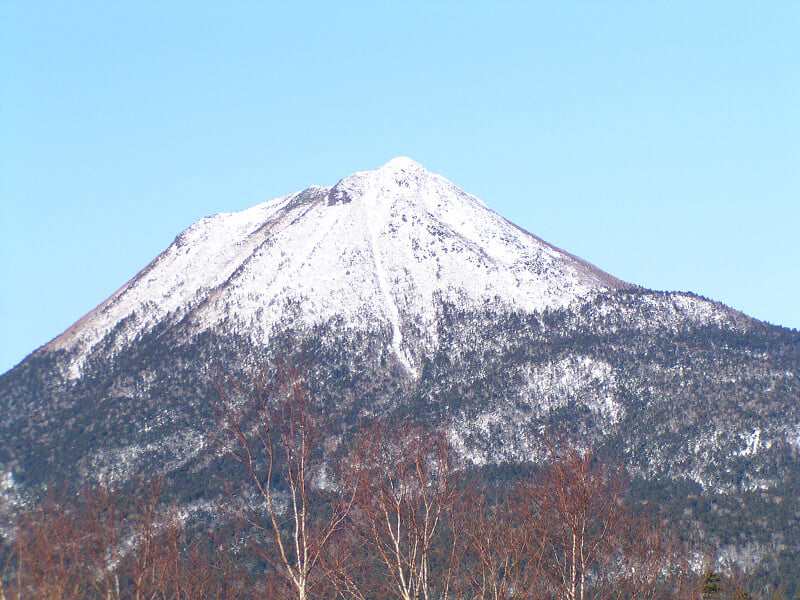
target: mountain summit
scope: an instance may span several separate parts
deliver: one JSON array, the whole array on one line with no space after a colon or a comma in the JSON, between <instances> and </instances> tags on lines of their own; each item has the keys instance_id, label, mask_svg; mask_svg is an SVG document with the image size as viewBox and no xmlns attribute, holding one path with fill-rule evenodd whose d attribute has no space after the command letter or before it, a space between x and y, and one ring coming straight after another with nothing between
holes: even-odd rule
<instances>
[{"instance_id":1,"label":"mountain summit","mask_svg":"<svg viewBox=\"0 0 800 600\"><path fill-rule=\"evenodd\" d=\"M453 301L473 309L487 303L528 312L565 306L596 293L626 287L624 283L511 224L474 197L408 158L396 158L379 169L352 174L331 187L312 187L298 193L268 201L246 210L202 219L178 236L171 246L115 294L46 347L50 350L78 351L71 373L76 378L83 360L108 333L126 322L116 335L120 344L161 322L167 315L187 317L198 332L226 321L258 343L267 342L277 327L298 319L309 326L338 316L354 327L383 324L392 329L391 347L410 372L416 374L421 351L436 346L436 308L438 300ZM412 344L404 332L413 326L422 336Z\"/></svg>"},{"instance_id":2,"label":"mountain summit","mask_svg":"<svg viewBox=\"0 0 800 600\"><path fill-rule=\"evenodd\" d=\"M379 169L349 175L331 187L314 187L237 212L204 218L179 235L171 245L109 299L0 378L0 507L41 493L48 482L133 481L135 475L167 477L173 499L189 512L222 492L212 484L221 467L207 447L221 385L232 379L242 383L280 359L299 366L326 414L326 445L344 447L357 424L374 419L409 419L446 429L464 459L497 478L512 476L516 465L538 460L547 438L568 438L630 468L636 494L666 507L682 526L694 528L731 560L781 564L800 573L800 333L757 321L727 307L689 293L656 292L625 283L508 222L477 199L407 158L396 158Z\"/></svg>"}]
</instances>

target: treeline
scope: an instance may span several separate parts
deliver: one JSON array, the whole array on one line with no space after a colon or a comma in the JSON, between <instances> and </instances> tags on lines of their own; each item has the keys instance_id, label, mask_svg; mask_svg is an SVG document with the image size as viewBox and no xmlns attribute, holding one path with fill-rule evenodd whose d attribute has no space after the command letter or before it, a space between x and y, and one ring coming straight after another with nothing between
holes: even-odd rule
<instances>
[{"instance_id":1,"label":"treeline","mask_svg":"<svg viewBox=\"0 0 800 600\"><path fill-rule=\"evenodd\" d=\"M84 489L79 495L51 493L34 506L18 512L11 543L6 546L0 589L0 600L123 600L285 599L378 600L586 600L751 599L743 578L719 575L705 558L670 532L656 509L628 499L624 470L604 464L592 451L553 443L543 464L508 487L490 487L472 475L446 434L406 422L378 423L363 427L353 439L337 445L324 435L324 419L298 373L282 367L276 382L257 381L246 387L221 388L215 429L209 434L212 454L229 460L224 498L215 509L218 516L204 526L181 506L167 502L163 480L137 485L134 492L103 485Z\"/></svg>"}]
</instances>

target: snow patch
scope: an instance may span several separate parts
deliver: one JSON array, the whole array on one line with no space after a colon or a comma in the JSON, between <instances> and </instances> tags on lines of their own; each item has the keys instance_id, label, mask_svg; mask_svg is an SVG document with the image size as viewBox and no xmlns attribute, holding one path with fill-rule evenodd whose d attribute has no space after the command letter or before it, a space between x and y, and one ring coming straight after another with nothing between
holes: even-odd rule
<instances>
[{"instance_id":1,"label":"snow patch","mask_svg":"<svg viewBox=\"0 0 800 600\"><path fill-rule=\"evenodd\" d=\"M751 433L747 435L739 435L745 440L745 448L736 453L740 456L751 456L755 455L761 446L761 429L757 428Z\"/></svg>"},{"instance_id":2,"label":"snow patch","mask_svg":"<svg viewBox=\"0 0 800 600\"><path fill-rule=\"evenodd\" d=\"M613 367L607 362L586 356L567 356L555 362L550 362L530 366L527 375L528 387L523 393L537 414L541 415L573 402L581 404L602 417L610 425L616 424L624 415L624 409L621 403L608 393L608 389L614 389L617 384Z\"/></svg>"},{"instance_id":3,"label":"snow patch","mask_svg":"<svg viewBox=\"0 0 800 600\"><path fill-rule=\"evenodd\" d=\"M792 428L788 428L786 435L786 442L791 445L798 450L800 450L800 422Z\"/></svg>"}]
</instances>

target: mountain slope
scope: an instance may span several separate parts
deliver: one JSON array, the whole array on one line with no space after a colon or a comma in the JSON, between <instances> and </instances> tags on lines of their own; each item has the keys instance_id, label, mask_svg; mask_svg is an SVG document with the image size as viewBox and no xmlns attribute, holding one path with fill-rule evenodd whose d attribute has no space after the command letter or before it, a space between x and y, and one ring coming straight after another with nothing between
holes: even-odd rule
<instances>
[{"instance_id":1,"label":"mountain slope","mask_svg":"<svg viewBox=\"0 0 800 600\"><path fill-rule=\"evenodd\" d=\"M653 292L629 285L519 229L446 180L404 157L375 170L351 175L331 187L314 187L243 211L203 219L178 236L173 244L107 301L0 378L0 492L14 498L37 492L48 480L130 479L136 473L168 475L182 501L213 496L214 465L203 452L217 394L213 384L247 376L279 354L302 365L331 420L331 439L342 437L360 419L392 414L447 425L463 454L486 469L509 462L537 460L544 432L573 438L627 464L636 476L637 493L666 504L731 555L757 562L798 552L800 492L800 333L765 324L693 294Z\"/></svg>"},{"instance_id":2,"label":"mountain slope","mask_svg":"<svg viewBox=\"0 0 800 600\"><path fill-rule=\"evenodd\" d=\"M238 212L203 219L181 234L172 245L129 283L46 347L50 350L76 350L81 358L123 320L132 317L120 342L174 314L189 315L198 332L230 319L258 344L268 340L275 326L295 317L310 325L338 315L356 327L379 322L392 326L392 347L413 374L420 350L405 343L403 329L417 327L429 348L434 343L435 298L476 305L497 299L508 307L531 311L564 306L597 291L625 287L623 282L515 227L474 198L409 159L398 158L378 170L350 175L331 188L315 187Z\"/></svg>"}]
</instances>

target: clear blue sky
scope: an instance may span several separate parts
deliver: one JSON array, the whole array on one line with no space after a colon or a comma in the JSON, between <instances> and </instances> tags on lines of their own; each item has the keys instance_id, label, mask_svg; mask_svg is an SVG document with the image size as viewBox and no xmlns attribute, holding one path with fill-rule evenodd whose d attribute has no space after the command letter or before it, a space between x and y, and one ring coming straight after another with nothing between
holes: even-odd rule
<instances>
[{"instance_id":1,"label":"clear blue sky","mask_svg":"<svg viewBox=\"0 0 800 600\"><path fill-rule=\"evenodd\" d=\"M375 168L397 155L406 155L448 178L524 228L630 282L657 289L694 291L773 323L800 328L800 3L794 2L452 2L47 2L2 0L0 12L0 373L58 334L121 286L195 220L216 212L236 210L316 184L327 185L354 171Z\"/></svg>"}]
</instances>

